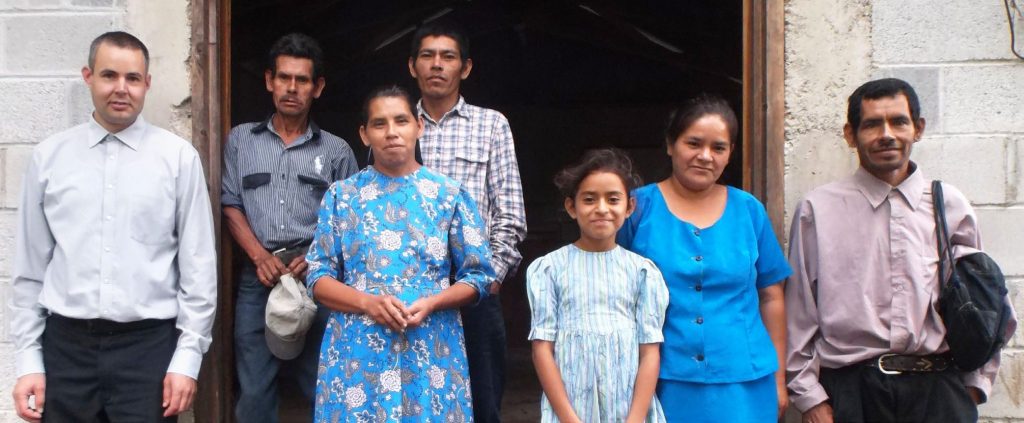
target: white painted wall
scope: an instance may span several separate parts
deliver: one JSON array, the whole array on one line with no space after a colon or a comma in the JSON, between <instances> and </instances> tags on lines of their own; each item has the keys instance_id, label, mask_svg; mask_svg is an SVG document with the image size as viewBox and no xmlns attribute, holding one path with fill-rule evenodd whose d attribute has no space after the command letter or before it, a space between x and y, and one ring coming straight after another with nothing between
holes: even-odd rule
<instances>
[{"instance_id":1,"label":"white painted wall","mask_svg":"<svg viewBox=\"0 0 1024 423\"><path fill-rule=\"evenodd\" d=\"M190 34L188 18L188 0L0 0L0 288L0 422L20 422L14 413L9 393L14 384L13 349L8 339L7 301L9 294L15 211L18 205L22 175L33 145L51 134L85 121L92 110L91 100L80 73L87 60L89 44L94 37L109 30L125 30L139 37L150 50L153 87L148 94L143 114L148 121L172 130L189 140L191 134L189 95L190 91L187 62Z\"/></svg>"},{"instance_id":2,"label":"white painted wall","mask_svg":"<svg viewBox=\"0 0 1024 423\"><path fill-rule=\"evenodd\" d=\"M986 250L995 257L1006 273L1017 312L1024 318L1024 249L1020 245L1024 227L1024 62L1011 54L1006 14L1002 0L790 0L786 4L786 203L790 214L795 203L812 188L851 173L857 165L856 153L847 148L840 132L845 119L846 98L860 84L872 78L892 76L907 80L918 90L927 127L924 139L916 146L912 156L928 177L946 180L960 188L977 208ZM1024 422L1024 330L1020 330L1003 354L1003 364L990 401L979 409L985 422Z\"/></svg>"}]
</instances>

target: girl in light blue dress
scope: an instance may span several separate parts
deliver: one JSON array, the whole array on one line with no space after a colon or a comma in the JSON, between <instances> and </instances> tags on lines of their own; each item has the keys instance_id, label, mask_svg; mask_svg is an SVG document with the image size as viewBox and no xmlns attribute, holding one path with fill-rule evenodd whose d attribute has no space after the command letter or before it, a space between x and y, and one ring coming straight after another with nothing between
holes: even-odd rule
<instances>
[{"instance_id":1,"label":"girl in light blue dress","mask_svg":"<svg viewBox=\"0 0 1024 423\"><path fill-rule=\"evenodd\" d=\"M659 344L663 341L662 328L668 303L668 292L661 274L652 262L616 245L616 233L636 206L629 193L640 183L627 156L616 150L595 150L585 155L580 164L562 171L554 180L563 195L565 209L580 227L580 239L540 258L530 264L527 275L527 290L532 313L530 338L533 342L533 359L544 393L542 400L542 422L664 422L662 408L654 394L659 370Z\"/></svg>"},{"instance_id":2,"label":"girl in light blue dress","mask_svg":"<svg viewBox=\"0 0 1024 423\"><path fill-rule=\"evenodd\" d=\"M486 295L485 286L496 278L489 262L490 253L483 223L468 192L458 182L423 167L414 160L415 143L423 131L422 121L416 117L408 94L398 87L375 90L364 105L364 123L358 132L375 157L373 165L334 185L324 195L314 239L306 258L309 265L307 282L314 298L332 309L321 348L313 419L317 422L468 422L474 419L462 324L458 307L473 302Z\"/></svg>"}]
</instances>

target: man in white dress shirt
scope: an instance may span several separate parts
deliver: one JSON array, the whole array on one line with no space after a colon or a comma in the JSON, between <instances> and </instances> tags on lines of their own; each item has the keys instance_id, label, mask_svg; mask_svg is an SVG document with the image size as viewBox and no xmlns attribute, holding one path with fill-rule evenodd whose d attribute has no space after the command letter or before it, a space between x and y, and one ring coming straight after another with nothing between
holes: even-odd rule
<instances>
[{"instance_id":1,"label":"man in white dress shirt","mask_svg":"<svg viewBox=\"0 0 1024 423\"><path fill-rule=\"evenodd\" d=\"M19 417L29 421L172 421L191 406L203 353L210 345L216 295L216 263L211 208L199 155L189 142L144 121L140 114L150 82L147 48L135 37L123 32L110 32L95 38L90 48L88 65L81 70L96 109L88 122L52 136L36 145L25 175L19 210L11 299L11 332L15 342L17 381L12 394Z\"/></svg>"}]
</instances>

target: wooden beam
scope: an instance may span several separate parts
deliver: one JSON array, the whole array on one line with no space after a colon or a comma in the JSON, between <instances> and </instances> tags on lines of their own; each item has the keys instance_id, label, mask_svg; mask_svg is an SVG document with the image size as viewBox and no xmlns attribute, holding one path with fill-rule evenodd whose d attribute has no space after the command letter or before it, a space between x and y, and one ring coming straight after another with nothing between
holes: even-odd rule
<instances>
[{"instance_id":1,"label":"wooden beam","mask_svg":"<svg viewBox=\"0 0 1024 423\"><path fill-rule=\"evenodd\" d=\"M226 62L222 60L229 44L220 42L229 32L229 23L224 20L230 16L228 0L191 0L192 29L190 63L191 75L192 141L199 153L203 164L210 193L220 261L220 281L230 280L230 275L225 275L224 247L221 225L220 199L221 175L221 148L225 126L222 106L227 88L222 83L226 70ZM212 334L212 343L202 365L194 410L195 422L232 422L233 387L234 383L232 320L233 311L232 284L218 283L218 306Z\"/></svg>"}]
</instances>

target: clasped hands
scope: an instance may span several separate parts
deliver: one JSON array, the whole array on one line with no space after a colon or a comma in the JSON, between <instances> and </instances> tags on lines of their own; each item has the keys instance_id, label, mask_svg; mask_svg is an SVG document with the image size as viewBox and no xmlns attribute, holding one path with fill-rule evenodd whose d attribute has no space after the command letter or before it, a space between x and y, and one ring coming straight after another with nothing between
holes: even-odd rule
<instances>
[{"instance_id":1,"label":"clasped hands","mask_svg":"<svg viewBox=\"0 0 1024 423\"><path fill-rule=\"evenodd\" d=\"M407 307L396 297L389 295L379 295L367 294L360 307L366 315L370 316L373 320L396 331L402 332L408 327L416 327L423 323L428 315L434 311L436 304L434 297L430 296L420 298Z\"/></svg>"}]
</instances>

